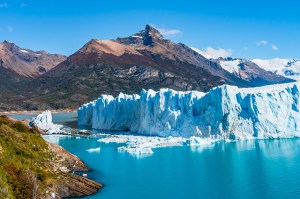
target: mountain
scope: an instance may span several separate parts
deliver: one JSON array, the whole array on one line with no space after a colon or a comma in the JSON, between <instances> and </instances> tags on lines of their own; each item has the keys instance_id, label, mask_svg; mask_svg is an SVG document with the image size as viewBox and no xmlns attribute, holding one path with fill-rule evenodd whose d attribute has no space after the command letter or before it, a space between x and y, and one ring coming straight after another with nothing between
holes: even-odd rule
<instances>
[{"instance_id":1,"label":"mountain","mask_svg":"<svg viewBox=\"0 0 300 199\"><path fill-rule=\"evenodd\" d=\"M273 59L253 59L252 62L256 64L262 68L268 71L270 71L276 74L281 75L287 78L293 79L299 81L300 79L300 59L283 59L275 58Z\"/></svg>"},{"instance_id":2,"label":"mountain","mask_svg":"<svg viewBox=\"0 0 300 199\"><path fill-rule=\"evenodd\" d=\"M3 49L5 56L0 70L5 70L6 75L1 79L7 94L3 95L6 100L0 99L0 110L9 108L14 109L18 108L31 109L58 109L77 108L83 103L98 97L102 94L108 94L116 96L121 92L132 94L138 93L143 89L151 89L158 90L165 87L177 90L188 90L207 91L216 86L224 84L235 85L241 87L250 87L294 81L271 72L267 72L253 63L244 62L240 64L240 74L233 73L222 67L221 61L206 58L189 47L181 43L175 43L166 39L153 26L147 25L144 29L128 37L106 40L92 39L76 52L66 59L58 55L52 55L41 52L34 52L26 49L22 49L9 42L3 42L1 46L10 46ZM14 84L10 83L11 79L22 83ZM12 65L8 58L16 61Z\"/></svg>"},{"instance_id":3,"label":"mountain","mask_svg":"<svg viewBox=\"0 0 300 199\"><path fill-rule=\"evenodd\" d=\"M39 76L43 74L53 68L60 63L66 59L66 57L62 55L56 54L50 54L44 51L34 51L27 49L19 48L16 44L6 41L3 42L0 42L0 67L10 71L21 77L25 77L34 78Z\"/></svg>"},{"instance_id":4,"label":"mountain","mask_svg":"<svg viewBox=\"0 0 300 199\"><path fill-rule=\"evenodd\" d=\"M281 75L283 74L277 74L272 71L269 71L266 67L262 67L259 63L259 65L252 61L244 59L228 57L222 58L224 57L221 57L217 59L211 59L218 63L227 71L246 81L250 83L254 81L256 86L264 86L264 85L280 83L292 82L293 80L288 77L289 76L285 77Z\"/></svg>"},{"instance_id":5,"label":"mountain","mask_svg":"<svg viewBox=\"0 0 300 199\"><path fill-rule=\"evenodd\" d=\"M25 97L23 96L27 93L23 93L23 86L30 81L40 76L48 71L66 59L66 57L62 55L56 54L50 54L44 51L34 51L27 49L19 48L16 44L6 41L3 42L0 42L0 109L7 109L7 104L14 109L18 109L18 107L14 107L14 105L12 102L16 100L19 104Z\"/></svg>"},{"instance_id":6,"label":"mountain","mask_svg":"<svg viewBox=\"0 0 300 199\"><path fill-rule=\"evenodd\" d=\"M29 88L39 85L37 89L38 94L31 99L42 103L49 104L54 108L76 108L85 102L98 97L102 94L110 94L115 96L122 92L131 93L138 93L142 89L159 89L163 87L167 87L177 90L192 90L207 91L213 87L224 84L230 84L244 87L255 86L255 82L246 81L225 70L217 63L204 57L187 46L181 43L175 43L166 39L153 27L147 25L144 29L133 35L128 37L111 40L101 40L93 39L87 43L80 49L56 67L30 83L27 88Z\"/></svg>"}]
</instances>

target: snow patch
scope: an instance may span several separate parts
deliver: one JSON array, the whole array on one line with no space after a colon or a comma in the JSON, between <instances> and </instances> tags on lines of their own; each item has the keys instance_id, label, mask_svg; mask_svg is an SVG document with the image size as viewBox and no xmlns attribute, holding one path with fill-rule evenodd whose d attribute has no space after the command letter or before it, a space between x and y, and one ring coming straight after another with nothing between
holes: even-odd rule
<instances>
[{"instance_id":1,"label":"snow patch","mask_svg":"<svg viewBox=\"0 0 300 199\"><path fill-rule=\"evenodd\" d=\"M221 61L219 62L223 69L224 69L231 73L239 74L239 68L240 70L239 64L242 62L238 59L233 59L231 60L227 60Z\"/></svg>"},{"instance_id":2,"label":"snow patch","mask_svg":"<svg viewBox=\"0 0 300 199\"><path fill-rule=\"evenodd\" d=\"M130 37L137 38L143 39L143 37L135 35L134 35Z\"/></svg>"},{"instance_id":3,"label":"snow patch","mask_svg":"<svg viewBox=\"0 0 300 199\"><path fill-rule=\"evenodd\" d=\"M22 49L18 51L21 51L19 52L26 53L30 53L27 51Z\"/></svg>"}]
</instances>

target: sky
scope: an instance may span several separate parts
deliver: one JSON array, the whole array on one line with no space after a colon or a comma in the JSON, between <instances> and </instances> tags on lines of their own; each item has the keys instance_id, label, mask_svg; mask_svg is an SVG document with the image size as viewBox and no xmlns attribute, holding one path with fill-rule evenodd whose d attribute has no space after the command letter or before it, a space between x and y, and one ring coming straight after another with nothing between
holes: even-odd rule
<instances>
[{"instance_id":1,"label":"sky","mask_svg":"<svg viewBox=\"0 0 300 199\"><path fill-rule=\"evenodd\" d=\"M8 40L15 43L21 47L36 50L45 50L51 53L72 54L92 38L101 39L113 39L119 37L125 37L133 34L144 28L146 24L152 25L161 31L166 38L175 42L179 42L198 49L209 56L231 56L249 59L258 58L264 59L275 58L300 58L300 16L299 11L300 1L294 0L277 1L257 0L248 1L234 0L175 0L171 1L161 0L142 1L124 0L34 0L0 0L0 41Z\"/></svg>"}]
</instances>

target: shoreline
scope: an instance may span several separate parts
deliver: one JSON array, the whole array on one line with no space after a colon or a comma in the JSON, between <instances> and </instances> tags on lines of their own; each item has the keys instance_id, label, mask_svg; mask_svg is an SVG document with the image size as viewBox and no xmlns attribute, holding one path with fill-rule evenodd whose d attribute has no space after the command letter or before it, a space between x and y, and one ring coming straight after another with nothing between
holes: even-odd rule
<instances>
[{"instance_id":1,"label":"shoreline","mask_svg":"<svg viewBox=\"0 0 300 199\"><path fill-rule=\"evenodd\" d=\"M27 115L34 114L39 114L47 110L40 110L32 111L28 111L24 110L26 111L0 111L0 115L4 115L17 114L29 114ZM51 110L50 109L51 113L55 114L60 113L70 113L78 111L74 109L53 109L55 110Z\"/></svg>"},{"instance_id":2,"label":"shoreline","mask_svg":"<svg viewBox=\"0 0 300 199\"><path fill-rule=\"evenodd\" d=\"M92 195L98 192L104 185L87 177L88 173L91 169L78 157L57 144L51 143L45 140L42 135L43 135L42 130L28 125L28 120L19 120L11 118L8 116L0 116L0 160L0 172L5 174L3 179L12 179L10 183L1 184L8 189L24 190L27 187L31 188L35 187L35 193L39 193L41 197L46 199L61 198L77 198ZM34 182L37 184L31 184L28 182L32 179L38 179L38 175L42 175L44 177ZM11 168L19 168L19 167L23 168L19 170L8 170L12 172L8 172L4 169ZM17 196L12 193L8 193L4 196ZM27 196L31 198L31 192L26 192ZM81 175L76 174L76 172L86 172ZM32 177L28 176L28 172L32 172ZM29 152L23 154L18 151L25 151ZM10 162L11 158L13 158L14 162ZM11 177L15 175L15 179Z\"/></svg>"}]
</instances>

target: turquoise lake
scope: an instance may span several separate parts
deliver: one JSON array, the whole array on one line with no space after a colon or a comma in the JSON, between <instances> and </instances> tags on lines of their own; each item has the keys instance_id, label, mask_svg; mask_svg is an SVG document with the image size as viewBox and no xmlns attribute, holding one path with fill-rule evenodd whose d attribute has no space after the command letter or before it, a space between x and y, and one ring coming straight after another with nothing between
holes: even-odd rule
<instances>
[{"instance_id":1,"label":"turquoise lake","mask_svg":"<svg viewBox=\"0 0 300 199\"><path fill-rule=\"evenodd\" d=\"M300 139L284 139L229 142L220 142L204 147L192 148L188 146L178 147L171 147L155 149L153 155L141 158L134 157L127 153L116 151L120 144L106 144L97 142L98 138L81 138L69 136L54 136L46 136L45 139L60 145L83 160L94 171L88 172L88 177L106 185L95 195L84 198L89 199L100 198L107 199L116 199L121 198L142 199L192 198L300 198ZM61 114L53 114L54 122L73 125L76 120L76 113L65 113ZM12 117L19 119L31 118L31 115L12 115ZM101 151L91 153L86 151L87 149L101 147Z\"/></svg>"}]
</instances>

